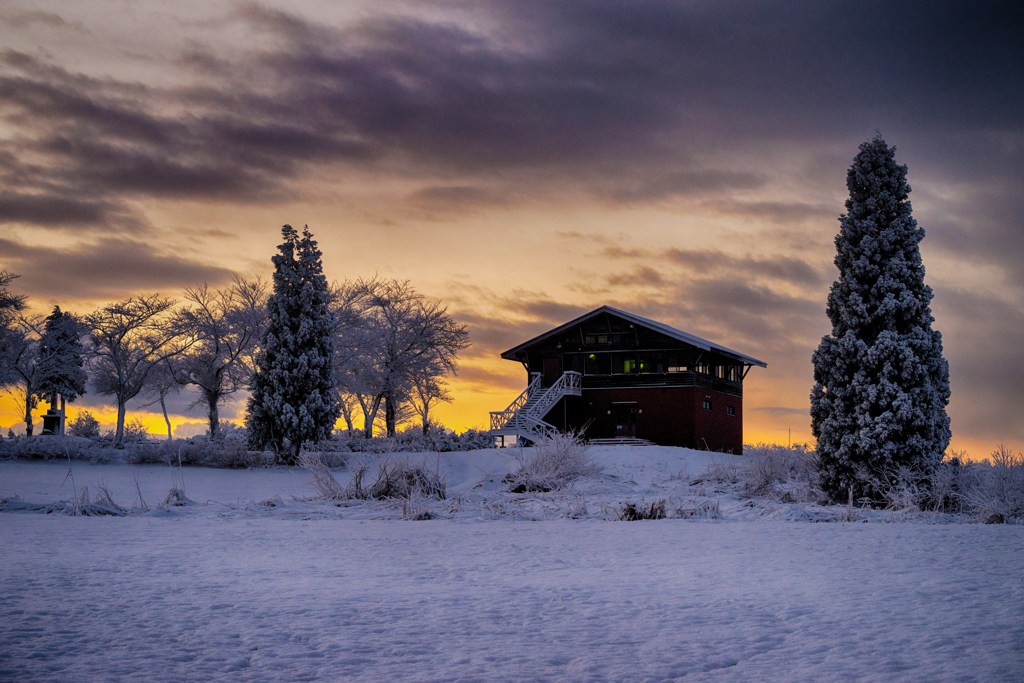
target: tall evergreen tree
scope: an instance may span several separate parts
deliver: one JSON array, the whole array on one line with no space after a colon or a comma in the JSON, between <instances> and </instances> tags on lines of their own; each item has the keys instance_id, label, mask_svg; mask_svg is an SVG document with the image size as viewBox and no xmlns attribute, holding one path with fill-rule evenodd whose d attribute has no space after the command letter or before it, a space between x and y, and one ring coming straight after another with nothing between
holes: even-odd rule
<instances>
[{"instance_id":1,"label":"tall evergreen tree","mask_svg":"<svg viewBox=\"0 0 1024 683\"><path fill-rule=\"evenodd\" d=\"M321 253L308 228L304 227L301 237L289 224L282 227L283 242L274 258L273 292L268 301L268 322L260 345L247 412L250 445L255 448L272 447L283 464L297 464L302 443L328 438L340 413L333 377L333 326L327 282L322 270Z\"/></svg>"},{"instance_id":2,"label":"tall evergreen tree","mask_svg":"<svg viewBox=\"0 0 1024 683\"><path fill-rule=\"evenodd\" d=\"M943 357L941 334L932 328L931 290L924 282L924 269L918 245L925 235L912 216L906 166L896 164L894 150L878 135L862 144L846 176L849 195L836 240L839 279L832 285L826 309L833 331L824 337L813 356L814 384L811 396L812 432L816 438L823 488L835 500L845 500L851 489L854 496L880 497L879 482L898 468L906 467L926 478L940 461L950 438L950 423L945 409L950 397L947 361Z\"/></svg>"}]
</instances>

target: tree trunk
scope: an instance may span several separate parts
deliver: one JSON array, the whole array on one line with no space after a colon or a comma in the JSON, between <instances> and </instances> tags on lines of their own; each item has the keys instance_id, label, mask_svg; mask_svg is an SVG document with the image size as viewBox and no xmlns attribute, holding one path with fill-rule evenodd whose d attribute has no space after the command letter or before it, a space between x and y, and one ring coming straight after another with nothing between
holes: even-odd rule
<instances>
[{"instance_id":1,"label":"tree trunk","mask_svg":"<svg viewBox=\"0 0 1024 683\"><path fill-rule=\"evenodd\" d=\"M120 445L123 443L124 433L124 427L126 411L126 402L119 398L117 404L117 419L115 437L115 445Z\"/></svg>"},{"instance_id":2,"label":"tree trunk","mask_svg":"<svg viewBox=\"0 0 1024 683\"><path fill-rule=\"evenodd\" d=\"M373 401L371 409L368 412L364 407L364 436L369 439L373 437L373 427L379 408L382 396L377 396Z\"/></svg>"},{"instance_id":3,"label":"tree trunk","mask_svg":"<svg viewBox=\"0 0 1024 683\"><path fill-rule=\"evenodd\" d=\"M25 402L25 413L26 435L30 437L33 435L33 428L34 430L32 413L33 405L33 398L32 394L27 392Z\"/></svg>"},{"instance_id":4,"label":"tree trunk","mask_svg":"<svg viewBox=\"0 0 1024 683\"><path fill-rule=\"evenodd\" d=\"M65 397L61 394L60 407L59 435L65 436L66 426L66 402Z\"/></svg>"},{"instance_id":5,"label":"tree trunk","mask_svg":"<svg viewBox=\"0 0 1024 683\"><path fill-rule=\"evenodd\" d=\"M394 437L396 433L396 407L392 396L385 396L385 418L387 437Z\"/></svg>"},{"instance_id":6,"label":"tree trunk","mask_svg":"<svg viewBox=\"0 0 1024 683\"><path fill-rule=\"evenodd\" d=\"M160 403L162 410L163 415L167 428L168 440L172 440L172 428L171 423L169 419L165 398L165 394L161 393L160 398Z\"/></svg>"},{"instance_id":7,"label":"tree trunk","mask_svg":"<svg viewBox=\"0 0 1024 683\"><path fill-rule=\"evenodd\" d=\"M206 396L208 404L208 416L210 436L211 440L215 439L219 433L219 421L218 402L217 397L209 395Z\"/></svg>"}]
</instances>

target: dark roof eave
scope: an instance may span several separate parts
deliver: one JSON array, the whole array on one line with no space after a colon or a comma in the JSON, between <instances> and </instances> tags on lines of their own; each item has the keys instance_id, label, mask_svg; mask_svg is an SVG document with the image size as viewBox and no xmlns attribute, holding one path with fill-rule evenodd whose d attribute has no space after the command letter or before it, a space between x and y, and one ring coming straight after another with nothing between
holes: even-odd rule
<instances>
[{"instance_id":1,"label":"dark roof eave","mask_svg":"<svg viewBox=\"0 0 1024 683\"><path fill-rule=\"evenodd\" d=\"M501 354L501 358L523 362L526 358L525 351L530 347L560 333L566 329L583 322L602 313L610 313L631 322L707 351L714 351L733 358L751 366L768 367L765 362L661 323L609 306L602 306L507 350Z\"/></svg>"}]
</instances>

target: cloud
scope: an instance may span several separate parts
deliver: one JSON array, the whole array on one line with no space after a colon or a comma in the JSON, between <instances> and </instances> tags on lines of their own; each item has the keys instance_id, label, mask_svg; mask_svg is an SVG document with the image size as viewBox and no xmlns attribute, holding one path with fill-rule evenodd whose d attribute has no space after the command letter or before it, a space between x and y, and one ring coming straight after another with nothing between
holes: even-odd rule
<instances>
[{"instance_id":1,"label":"cloud","mask_svg":"<svg viewBox=\"0 0 1024 683\"><path fill-rule=\"evenodd\" d=\"M4 22L10 27L20 29L40 25L50 28L62 29L71 28L81 32L84 28L77 22L71 22L67 21L57 14L40 10L8 10L0 13Z\"/></svg>"},{"instance_id":2,"label":"cloud","mask_svg":"<svg viewBox=\"0 0 1024 683\"><path fill-rule=\"evenodd\" d=\"M95 227L116 224L129 225L136 229L141 229L142 225L137 217L132 215L127 208L107 200L64 196L60 191L54 191L50 193L28 194L0 191L0 223L28 223L43 227Z\"/></svg>"},{"instance_id":3,"label":"cloud","mask_svg":"<svg viewBox=\"0 0 1024 683\"><path fill-rule=\"evenodd\" d=\"M5 255L5 267L23 277L19 281L20 291L29 295L30 300L41 299L61 302L121 298L137 292L177 290L204 282L214 285L228 282L234 274L225 268L191 261L175 255L161 253L147 243L119 238L105 238L64 248L33 246L0 237L0 249Z\"/></svg>"},{"instance_id":4,"label":"cloud","mask_svg":"<svg viewBox=\"0 0 1024 683\"><path fill-rule=\"evenodd\" d=\"M242 3L220 21L223 29L260 36L244 47L185 40L179 51L179 84L146 86L134 81L91 77L26 53L4 52L0 86L4 119L19 132L12 150L46 156L46 166L79 192L113 201L126 196L278 201L318 167L341 167L351 174L402 167L405 173L444 180L418 192L418 200L463 206L503 200L506 191L481 191L481 175L533 195L572 185L610 202L630 204L699 195L723 211L756 212L777 221L818 215L820 206L808 201L761 200L737 195L764 188L781 169L747 164L751 144L770 163L774 147L860 139L885 121L911 122L911 130L964 130L965 120L1004 130L1020 130L1018 96L1003 86L1022 52L1007 24L1021 12L1007 4L968 12L958 3L935 3L925 17L913 3L880 3L872 10L806 1L784 12L753 2L690 4L653 3L640 8L605 2L528 4L529 12L496 3L475 8L471 22L457 6L404 15L365 13L351 24L333 25L255 3ZM873 12L902 29L898 39L877 27ZM886 79L888 73L912 73L913 79Z\"/></svg>"}]
</instances>

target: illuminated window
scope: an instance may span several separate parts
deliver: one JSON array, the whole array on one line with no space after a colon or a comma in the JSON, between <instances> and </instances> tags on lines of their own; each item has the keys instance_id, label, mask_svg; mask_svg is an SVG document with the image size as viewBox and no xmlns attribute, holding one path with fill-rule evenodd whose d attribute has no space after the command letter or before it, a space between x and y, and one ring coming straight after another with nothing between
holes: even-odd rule
<instances>
[{"instance_id":1,"label":"illuminated window","mask_svg":"<svg viewBox=\"0 0 1024 683\"><path fill-rule=\"evenodd\" d=\"M623 362L623 372L626 374L633 374L637 372L637 359L625 359Z\"/></svg>"}]
</instances>

